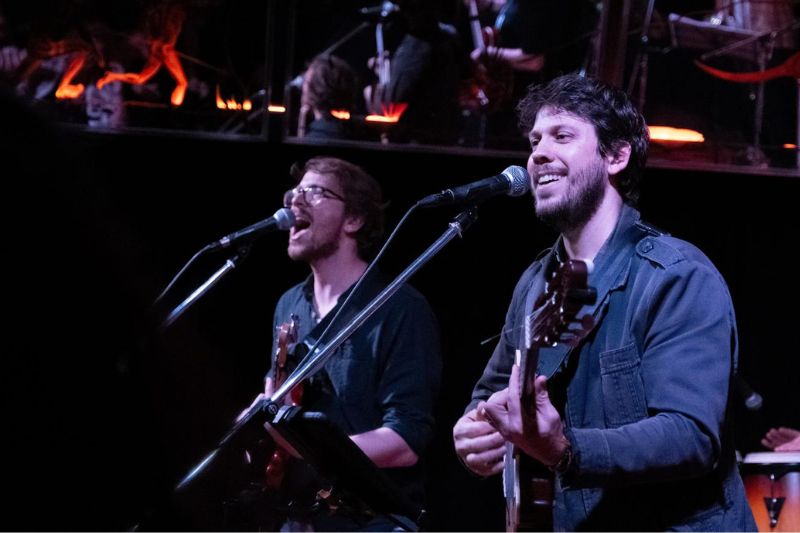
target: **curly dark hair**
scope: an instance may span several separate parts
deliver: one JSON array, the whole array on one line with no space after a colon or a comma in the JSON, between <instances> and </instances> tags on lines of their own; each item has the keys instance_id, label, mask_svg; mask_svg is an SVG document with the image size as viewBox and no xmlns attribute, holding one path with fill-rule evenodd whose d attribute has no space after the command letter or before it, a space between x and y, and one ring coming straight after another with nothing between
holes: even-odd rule
<instances>
[{"instance_id":1,"label":"curly dark hair","mask_svg":"<svg viewBox=\"0 0 800 533\"><path fill-rule=\"evenodd\" d=\"M311 171L324 175L334 177L342 188L346 214L363 217L364 225L355 233L359 255L363 260L369 260L374 254L383 234L384 228L384 207L381 188L377 181L358 166L349 162L334 157L314 157L304 164L296 163L292 166L291 173L297 184L307 172Z\"/></svg>"},{"instance_id":2,"label":"curly dark hair","mask_svg":"<svg viewBox=\"0 0 800 533\"><path fill-rule=\"evenodd\" d=\"M641 173L646 163L647 151L649 143L649 132L643 117L623 91L598 80L572 74L556 78L545 85L531 86L527 94L517 106L520 126L526 133L532 129L539 111L545 107L571 114L587 121L594 126L598 139L600 155L604 157L609 154L616 155L625 144L630 145L631 152L628 165L617 177L616 186L625 203L635 206L638 202Z\"/></svg>"}]
</instances>

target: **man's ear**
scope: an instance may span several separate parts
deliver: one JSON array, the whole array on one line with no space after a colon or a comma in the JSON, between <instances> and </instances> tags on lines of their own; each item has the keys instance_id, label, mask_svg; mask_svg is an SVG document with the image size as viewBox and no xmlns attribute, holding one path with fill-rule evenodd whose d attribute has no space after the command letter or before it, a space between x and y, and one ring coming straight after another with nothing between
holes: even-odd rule
<instances>
[{"instance_id":1,"label":"man's ear","mask_svg":"<svg viewBox=\"0 0 800 533\"><path fill-rule=\"evenodd\" d=\"M363 226L365 222L364 217L360 215L348 215L345 220L343 228L348 235L352 235L359 231Z\"/></svg>"},{"instance_id":2,"label":"man's ear","mask_svg":"<svg viewBox=\"0 0 800 533\"><path fill-rule=\"evenodd\" d=\"M606 157L608 175L613 176L617 175L623 171L628 165L631 153L631 145L625 141L613 146L610 152Z\"/></svg>"}]
</instances>

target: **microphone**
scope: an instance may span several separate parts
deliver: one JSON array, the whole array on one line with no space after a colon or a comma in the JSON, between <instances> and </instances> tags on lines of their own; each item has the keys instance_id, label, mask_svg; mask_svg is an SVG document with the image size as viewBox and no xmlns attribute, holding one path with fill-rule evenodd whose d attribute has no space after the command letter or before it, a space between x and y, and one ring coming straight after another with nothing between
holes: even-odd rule
<instances>
[{"instance_id":1,"label":"microphone","mask_svg":"<svg viewBox=\"0 0 800 533\"><path fill-rule=\"evenodd\" d=\"M400 7L396 4L387 0L376 6L360 8L359 13L363 16L372 17L377 16L381 18L385 18L394 13L400 11Z\"/></svg>"},{"instance_id":2,"label":"microphone","mask_svg":"<svg viewBox=\"0 0 800 533\"><path fill-rule=\"evenodd\" d=\"M211 250L222 248L226 248L239 241L246 239L254 238L266 233L276 230L288 230L295 224L295 216L291 209L285 207L276 211L273 216L225 236L217 241L211 243L208 247Z\"/></svg>"},{"instance_id":3,"label":"microphone","mask_svg":"<svg viewBox=\"0 0 800 533\"><path fill-rule=\"evenodd\" d=\"M530 186L530 180L527 172L523 167L513 165L508 167L500 174L468 184L444 190L440 193L429 195L418 202L419 207L433 207L468 202L479 203L492 197L504 194L514 197L523 195L529 192Z\"/></svg>"},{"instance_id":4,"label":"microphone","mask_svg":"<svg viewBox=\"0 0 800 533\"><path fill-rule=\"evenodd\" d=\"M763 400L762 396L752 389L738 373L735 377L734 386L735 393L742 399L745 406L748 410L755 411L760 410L763 404Z\"/></svg>"}]
</instances>

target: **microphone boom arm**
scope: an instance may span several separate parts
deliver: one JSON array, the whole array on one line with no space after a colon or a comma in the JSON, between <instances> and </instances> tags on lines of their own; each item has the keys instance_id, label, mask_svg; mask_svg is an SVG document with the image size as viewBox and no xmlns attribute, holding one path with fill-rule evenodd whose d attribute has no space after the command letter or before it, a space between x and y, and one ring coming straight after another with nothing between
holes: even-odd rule
<instances>
[{"instance_id":1,"label":"microphone boom arm","mask_svg":"<svg viewBox=\"0 0 800 533\"><path fill-rule=\"evenodd\" d=\"M173 324L188 308L215 285L228 273L235 268L248 255L251 244L241 245L237 253L230 258L227 259L224 265L220 268L169 313L159 326L159 331L163 331Z\"/></svg>"}]
</instances>

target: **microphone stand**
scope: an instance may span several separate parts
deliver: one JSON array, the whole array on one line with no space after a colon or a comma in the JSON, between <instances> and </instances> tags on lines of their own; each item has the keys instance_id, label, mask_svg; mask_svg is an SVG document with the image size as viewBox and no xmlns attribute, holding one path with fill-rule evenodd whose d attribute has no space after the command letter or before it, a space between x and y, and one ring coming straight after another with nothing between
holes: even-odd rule
<instances>
[{"instance_id":1,"label":"microphone stand","mask_svg":"<svg viewBox=\"0 0 800 533\"><path fill-rule=\"evenodd\" d=\"M186 310L215 285L227 274L246 258L252 245L250 242L239 247L238 252L226 260L225 264L213 274L184 300L173 309L162 322L158 328L159 331L163 331L173 324Z\"/></svg>"},{"instance_id":2,"label":"microphone stand","mask_svg":"<svg viewBox=\"0 0 800 533\"><path fill-rule=\"evenodd\" d=\"M275 415L283 399L296 385L316 374L330 358L336 349L351 336L354 331L359 327L371 316L418 270L455 237L461 235L478 217L474 206L457 215L444 233L361 311L326 345L319 351L307 355L304 363L299 366L273 394L268 401L271 405L267 408Z\"/></svg>"},{"instance_id":3,"label":"microphone stand","mask_svg":"<svg viewBox=\"0 0 800 533\"><path fill-rule=\"evenodd\" d=\"M282 405L282 400L289 391L300 382L309 378L321 369L337 348L360 326L372 315L422 266L454 238L461 235L477 218L477 207L472 206L455 217L443 234L360 312L323 349L307 355L305 362L298 367L272 396L257 403L240 419L234 425L222 439L216 449L211 452L178 483L175 490L180 491L187 489L191 482L207 469L227 446L244 441L243 435L250 435L253 430L263 426L267 423L275 423L275 418Z\"/></svg>"}]
</instances>

